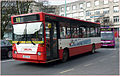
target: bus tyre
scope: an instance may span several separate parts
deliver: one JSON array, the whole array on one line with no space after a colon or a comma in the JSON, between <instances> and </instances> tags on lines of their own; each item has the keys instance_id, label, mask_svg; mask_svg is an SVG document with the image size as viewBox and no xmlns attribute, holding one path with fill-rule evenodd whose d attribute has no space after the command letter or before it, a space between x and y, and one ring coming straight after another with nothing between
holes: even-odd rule
<instances>
[{"instance_id":1,"label":"bus tyre","mask_svg":"<svg viewBox=\"0 0 120 76\"><path fill-rule=\"evenodd\" d=\"M7 57L10 58L12 58L12 51L8 51Z\"/></svg>"},{"instance_id":2,"label":"bus tyre","mask_svg":"<svg viewBox=\"0 0 120 76\"><path fill-rule=\"evenodd\" d=\"M115 46L112 46L112 48L115 48Z\"/></svg>"},{"instance_id":3,"label":"bus tyre","mask_svg":"<svg viewBox=\"0 0 120 76\"><path fill-rule=\"evenodd\" d=\"M92 49L91 53L94 54L95 52L95 45L92 45Z\"/></svg>"},{"instance_id":4,"label":"bus tyre","mask_svg":"<svg viewBox=\"0 0 120 76\"><path fill-rule=\"evenodd\" d=\"M66 62L68 59L68 52L69 51L65 50L63 52L62 62Z\"/></svg>"}]
</instances>

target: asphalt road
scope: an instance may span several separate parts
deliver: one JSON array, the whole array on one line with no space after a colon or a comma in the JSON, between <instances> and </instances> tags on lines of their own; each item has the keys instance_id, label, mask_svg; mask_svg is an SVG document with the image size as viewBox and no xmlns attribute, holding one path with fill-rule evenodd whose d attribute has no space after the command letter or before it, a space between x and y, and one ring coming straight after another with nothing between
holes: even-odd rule
<instances>
[{"instance_id":1,"label":"asphalt road","mask_svg":"<svg viewBox=\"0 0 120 76\"><path fill-rule=\"evenodd\" d=\"M26 62L16 61L12 59L6 60L2 60L1 65L1 71L2 75L118 75L119 73L119 46L117 42L116 46L117 44L116 48L101 48L95 51L98 51L94 54L92 54L88 53L76 56L73 57L68 60L67 62L63 63L62 63L59 61L54 62L46 64L42 64L30 63Z\"/></svg>"}]
</instances>

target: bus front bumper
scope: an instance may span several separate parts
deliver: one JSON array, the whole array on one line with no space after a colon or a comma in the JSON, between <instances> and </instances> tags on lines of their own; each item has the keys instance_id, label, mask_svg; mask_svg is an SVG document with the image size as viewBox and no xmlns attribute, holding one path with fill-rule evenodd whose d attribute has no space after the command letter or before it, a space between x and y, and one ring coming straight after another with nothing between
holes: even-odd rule
<instances>
[{"instance_id":1,"label":"bus front bumper","mask_svg":"<svg viewBox=\"0 0 120 76\"><path fill-rule=\"evenodd\" d=\"M17 55L13 55L13 59L21 61L29 62L36 63L46 63L46 60L40 56L39 56L36 54L32 55L28 54L15 54Z\"/></svg>"},{"instance_id":2,"label":"bus front bumper","mask_svg":"<svg viewBox=\"0 0 120 76\"><path fill-rule=\"evenodd\" d=\"M115 44L101 44L101 46L115 46Z\"/></svg>"}]
</instances>

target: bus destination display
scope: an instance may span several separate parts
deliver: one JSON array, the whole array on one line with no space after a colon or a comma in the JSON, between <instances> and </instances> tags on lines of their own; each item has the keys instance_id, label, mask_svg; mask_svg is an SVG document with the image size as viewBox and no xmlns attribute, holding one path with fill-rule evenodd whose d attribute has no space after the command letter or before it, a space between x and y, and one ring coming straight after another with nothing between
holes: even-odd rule
<instances>
[{"instance_id":1,"label":"bus destination display","mask_svg":"<svg viewBox=\"0 0 120 76\"><path fill-rule=\"evenodd\" d=\"M39 14L33 14L35 15L30 15L24 16L14 17L13 20L14 23L20 23L25 22L38 21L40 20L40 18Z\"/></svg>"},{"instance_id":2,"label":"bus destination display","mask_svg":"<svg viewBox=\"0 0 120 76\"><path fill-rule=\"evenodd\" d=\"M110 28L102 28L101 31L114 31Z\"/></svg>"}]
</instances>

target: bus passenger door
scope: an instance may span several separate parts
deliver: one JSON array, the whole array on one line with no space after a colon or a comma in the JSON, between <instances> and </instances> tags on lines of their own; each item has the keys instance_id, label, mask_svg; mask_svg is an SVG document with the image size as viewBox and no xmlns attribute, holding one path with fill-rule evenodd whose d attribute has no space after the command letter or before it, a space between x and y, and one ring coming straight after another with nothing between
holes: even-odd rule
<instances>
[{"instance_id":1,"label":"bus passenger door","mask_svg":"<svg viewBox=\"0 0 120 76\"><path fill-rule=\"evenodd\" d=\"M56 59L58 58L58 47L57 49L58 45L57 41L58 43L57 39L58 41L57 36L56 23L54 22L49 22L51 23L46 23L46 48L47 56L47 60Z\"/></svg>"}]
</instances>

